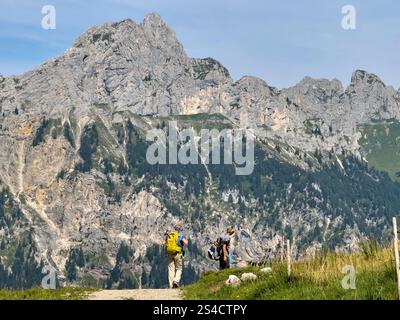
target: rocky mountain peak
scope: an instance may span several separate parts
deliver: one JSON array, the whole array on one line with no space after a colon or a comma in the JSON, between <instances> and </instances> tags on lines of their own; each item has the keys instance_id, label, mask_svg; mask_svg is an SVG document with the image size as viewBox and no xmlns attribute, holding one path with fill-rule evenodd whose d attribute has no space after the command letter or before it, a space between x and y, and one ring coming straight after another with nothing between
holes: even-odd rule
<instances>
[{"instance_id":1,"label":"rocky mountain peak","mask_svg":"<svg viewBox=\"0 0 400 320\"><path fill-rule=\"evenodd\" d=\"M336 79L331 80L325 79L315 79L308 76L301 80L298 84L293 87L283 90L284 96L286 98L286 102L289 106L300 107L303 111L307 110L313 114L313 116L321 117L321 110L321 106L325 106L325 107L340 103L341 96L344 90L341 82Z\"/></svg>"},{"instance_id":2,"label":"rocky mountain peak","mask_svg":"<svg viewBox=\"0 0 400 320\"><path fill-rule=\"evenodd\" d=\"M300 87L315 88L329 88L327 87L333 88L338 90L343 89L342 83L337 79L330 80L326 79L315 79L309 76L305 76L296 86Z\"/></svg>"},{"instance_id":3,"label":"rocky mountain peak","mask_svg":"<svg viewBox=\"0 0 400 320\"><path fill-rule=\"evenodd\" d=\"M361 70L357 70L352 74L351 81L351 85L370 85L379 84L384 87L385 87L385 85L381 79L376 75L372 73L368 73L367 71Z\"/></svg>"},{"instance_id":4,"label":"rocky mountain peak","mask_svg":"<svg viewBox=\"0 0 400 320\"><path fill-rule=\"evenodd\" d=\"M244 92L250 93L254 95L262 94L266 94L267 96L277 94L279 90L275 88L268 85L266 81L257 77L251 76L244 76L234 84L240 90Z\"/></svg>"},{"instance_id":5,"label":"rocky mountain peak","mask_svg":"<svg viewBox=\"0 0 400 320\"><path fill-rule=\"evenodd\" d=\"M339 80L335 79L331 80L325 79L316 79L306 76L294 87L294 91L302 95L307 95L319 97L322 101L326 100L326 96L337 96L341 94L344 90L342 84Z\"/></svg>"},{"instance_id":6,"label":"rocky mountain peak","mask_svg":"<svg viewBox=\"0 0 400 320\"><path fill-rule=\"evenodd\" d=\"M150 45L167 51L171 49L183 52L183 48L177 39L174 32L162 19L157 13L152 13L147 15L141 23L137 25L132 19L126 19L116 23L108 23L91 28L79 37L77 39L71 49L66 52L74 52L78 49L90 51L93 53L118 46L128 47L127 50L131 50L133 46L140 47L145 47Z\"/></svg>"},{"instance_id":7,"label":"rocky mountain peak","mask_svg":"<svg viewBox=\"0 0 400 320\"><path fill-rule=\"evenodd\" d=\"M155 12L151 12L144 17L142 24L145 25L149 25L157 27L167 27L167 25L159 14Z\"/></svg>"},{"instance_id":8,"label":"rocky mountain peak","mask_svg":"<svg viewBox=\"0 0 400 320\"><path fill-rule=\"evenodd\" d=\"M65 54L44 64L41 73L34 71L35 82L44 81L44 76L53 78L52 87L67 86L71 89L61 91L57 97L52 97L53 102L60 100L64 101L70 99L71 92L76 92L76 85L84 94L79 97L84 106L79 110L88 110L89 106L93 104L109 105L118 110L124 110L128 109L133 112L143 114L168 114L172 112L177 112L182 96L196 90L192 74L192 65L183 48L172 29L164 22L158 14L153 13L146 16L140 24L128 19L115 23L108 23L91 28L79 37L70 49L66 50ZM39 99L39 94L36 98L30 94L30 101ZM54 90L47 90L46 95L51 96ZM27 85L33 85L32 79ZM21 86L21 92L26 88Z\"/></svg>"}]
</instances>

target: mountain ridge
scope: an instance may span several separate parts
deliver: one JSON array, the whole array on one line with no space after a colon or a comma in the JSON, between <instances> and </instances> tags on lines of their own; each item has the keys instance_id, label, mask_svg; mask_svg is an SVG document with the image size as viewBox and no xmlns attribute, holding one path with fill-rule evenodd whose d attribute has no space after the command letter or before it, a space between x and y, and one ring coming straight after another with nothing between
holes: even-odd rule
<instances>
[{"instance_id":1,"label":"mountain ridge","mask_svg":"<svg viewBox=\"0 0 400 320\"><path fill-rule=\"evenodd\" d=\"M235 82L222 64L212 58L198 59L188 57L174 33L157 14L150 14L139 25L131 20L90 28L65 53L18 77L0 78L0 180L2 188L0 200L0 249L0 279L6 278L8 286L21 287L29 285L20 265L36 274L43 264L50 264L56 269L61 283L130 288L137 286L139 276L148 287L165 287L164 270L165 258L162 250L163 232L178 221L192 232L191 259L184 274L185 281L190 282L204 270L215 268L204 256L208 244L228 225L233 224L238 229L235 255L245 261L278 257L284 239L293 238L295 256L300 257L328 246L348 250L356 248L363 237L373 234L388 240L390 215L400 210L398 196L399 186L394 177L397 168L390 167L392 177L378 156L381 147L396 144L396 132L400 118L400 95L391 87L387 87L377 76L358 70L353 73L351 84L345 89L338 80L318 80L306 77L294 87L279 89L271 87L262 79L246 76ZM235 177L233 166L150 166L146 161L146 132L154 127L167 131L167 121L176 121L179 128L252 128L256 136L256 165L254 173L246 177ZM367 165L368 158L374 160L375 169ZM376 133L376 122L379 126L379 140Z\"/></svg>"}]
</instances>

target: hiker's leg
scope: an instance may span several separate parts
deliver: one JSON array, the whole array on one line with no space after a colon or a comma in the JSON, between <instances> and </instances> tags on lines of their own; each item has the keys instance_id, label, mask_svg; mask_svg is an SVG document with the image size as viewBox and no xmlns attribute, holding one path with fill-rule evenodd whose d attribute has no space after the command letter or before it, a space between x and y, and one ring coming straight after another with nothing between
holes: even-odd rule
<instances>
[{"instance_id":1,"label":"hiker's leg","mask_svg":"<svg viewBox=\"0 0 400 320\"><path fill-rule=\"evenodd\" d=\"M168 276L169 288L171 288L173 287L173 283L175 275L175 263L174 256L170 255L168 255Z\"/></svg>"},{"instance_id":2,"label":"hiker's leg","mask_svg":"<svg viewBox=\"0 0 400 320\"><path fill-rule=\"evenodd\" d=\"M228 267L227 263L223 258L222 256L219 261L220 269L221 270L223 270L229 268L229 265Z\"/></svg>"},{"instance_id":3,"label":"hiker's leg","mask_svg":"<svg viewBox=\"0 0 400 320\"><path fill-rule=\"evenodd\" d=\"M224 261L222 257L220 257L219 262L219 269L222 270L224 269Z\"/></svg>"},{"instance_id":4,"label":"hiker's leg","mask_svg":"<svg viewBox=\"0 0 400 320\"><path fill-rule=\"evenodd\" d=\"M173 281L174 282L177 284L179 284L181 280L182 271L183 267L183 260L182 255L178 254L175 257L175 277Z\"/></svg>"}]
</instances>

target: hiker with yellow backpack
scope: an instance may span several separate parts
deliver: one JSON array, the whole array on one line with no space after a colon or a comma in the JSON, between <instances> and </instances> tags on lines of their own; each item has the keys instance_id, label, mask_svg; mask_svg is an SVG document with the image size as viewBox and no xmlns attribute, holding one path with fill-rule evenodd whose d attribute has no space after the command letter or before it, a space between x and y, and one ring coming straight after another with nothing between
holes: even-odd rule
<instances>
[{"instance_id":1,"label":"hiker with yellow backpack","mask_svg":"<svg viewBox=\"0 0 400 320\"><path fill-rule=\"evenodd\" d=\"M185 255L184 247L188 245L188 240L182 232L182 228L180 224L175 226L175 231L167 231L166 236L165 243L167 251L168 257L168 276L169 288L179 288L182 274L183 264L183 259Z\"/></svg>"}]
</instances>

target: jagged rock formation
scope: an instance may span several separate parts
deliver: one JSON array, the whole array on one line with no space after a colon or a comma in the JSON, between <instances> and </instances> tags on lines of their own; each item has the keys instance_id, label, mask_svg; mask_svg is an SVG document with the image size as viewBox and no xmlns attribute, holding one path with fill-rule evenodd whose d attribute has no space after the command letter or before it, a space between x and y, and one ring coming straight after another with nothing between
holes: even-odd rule
<instances>
[{"instance_id":1,"label":"jagged rock formation","mask_svg":"<svg viewBox=\"0 0 400 320\"><path fill-rule=\"evenodd\" d=\"M387 86L376 76L363 71L355 71L348 87L344 88L338 80L317 80L307 77L294 87L280 90L257 78L245 77L234 83L226 68L212 58L202 59L189 58L173 32L157 14L149 14L140 25L128 20L92 28L77 39L64 55L51 59L34 70L21 75L7 78L0 76L0 180L22 212L25 225L4 225L0 233L5 246L0 251L1 263L10 274L16 249L11 244L18 241L25 232L30 234L37 260L55 265L61 281L65 281L66 264L75 271L75 261L71 262L71 249L83 249L85 261L71 281L87 279L103 286L117 272L116 281L121 278L122 266L131 270L129 277L139 274L143 277L156 276L155 259L162 254L156 245L161 245L164 231L178 220L193 228L192 266L196 272L210 267L210 262L201 256L208 242L228 224L234 224L239 228L236 252L242 259L250 259L279 254L283 236L297 238L297 254L320 248L326 243L348 248L356 247L359 238L376 228L381 236L387 234L386 219L400 205L394 196L400 187L384 175L368 168L361 158L369 156L362 150L360 125L372 125L377 122L400 120L400 93ZM147 130L177 118L181 127L210 125L252 127L259 138L258 168L252 177L235 180L228 178L229 170L200 166L188 170L181 167L156 170L144 164L143 151L145 147L144 134ZM350 189L343 197L361 194L364 202L337 199L332 180ZM131 249L130 256L119 260L116 255L122 243L127 243ZM147 279L148 284L156 286L155 282Z\"/></svg>"}]
</instances>

